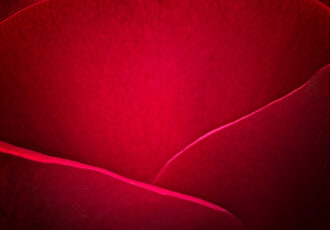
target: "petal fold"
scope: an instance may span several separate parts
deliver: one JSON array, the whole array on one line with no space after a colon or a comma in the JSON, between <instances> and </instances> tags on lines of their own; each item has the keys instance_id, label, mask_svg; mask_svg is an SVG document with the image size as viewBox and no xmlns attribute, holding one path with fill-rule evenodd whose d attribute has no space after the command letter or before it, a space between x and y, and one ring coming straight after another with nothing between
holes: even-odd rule
<instances>
[{"instance_id":1,"label":"petal fold","mask_svg":"<svg viewBox=\"0 0 330 230\"><path fill-rule=\"evenodd\" d=\"M29 7L34 6L34 5L43 1L48 1L46 0L5 0L0 3L0 22L7 19L9 17L28 8Z\"/></svg>"},{"instance_id":2,"label":"petal fold","mask_svg":"<svg viewBox=\"0 0 330 230\"><path fill-rule=\"evenodd\" d=\"M329 138L330 134L330 66L328 65L313 76L311 80L301 87L288 95L270 104L262 109L205 136L187 148L170 161L160 172L154 182L157 185L196 196L223 206L241 219L248 229L325 229L329 218L329 202L330 148Z\"/></svg>"},{"instance_id":3,"label":"petal fold","mask_svg":"<svg viewBox=\"0 0 330 230\"><path fill-rule=\"evenodd\" d=\"M2 143L0 157L0 221L2 229L71 229L75 228L82 229L182 229L242 229L239 221L226 211L208 207L189 200L185 200L178 196L174 196L163 190L150 189L130 183L94 170L73 165L69 166L68 162L60 164L61 160L51 162L48 156L18 149Z\"/></svg>"}]
</instances>

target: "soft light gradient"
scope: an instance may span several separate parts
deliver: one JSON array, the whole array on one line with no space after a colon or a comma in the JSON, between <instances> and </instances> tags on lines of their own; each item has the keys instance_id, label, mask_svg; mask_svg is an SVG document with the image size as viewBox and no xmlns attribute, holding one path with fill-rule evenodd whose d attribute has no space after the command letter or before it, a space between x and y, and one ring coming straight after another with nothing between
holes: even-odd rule
<instances>
[{"instance_id":1,"label":"soft light gradient","mask_svg":"<svg viewBox=\"0 0 330 230\"><path fill-rule=\"evenodd\" d=\"M36 226L49 229L70 229L74 227L85 229L109 228L118 229L136 229L144 227L151 229L301 229L305 228L324 229L327 224L330 188L329 155L329 111L330 11L326 1L308 0L282 0L274 1L252 0L124 0L10 0L0 4L0 152L0 223L7 228L32 229Z\"/></svg>"}]
</instances>

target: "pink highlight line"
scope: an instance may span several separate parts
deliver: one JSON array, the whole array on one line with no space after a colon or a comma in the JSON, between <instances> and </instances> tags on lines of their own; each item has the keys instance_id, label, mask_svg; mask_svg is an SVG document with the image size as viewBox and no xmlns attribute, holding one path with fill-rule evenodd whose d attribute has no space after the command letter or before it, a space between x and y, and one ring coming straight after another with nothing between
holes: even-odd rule
<instances>
[{"instance_id":1,"label":"pink highlight line","mask_svg":"<svg viewBox=\"0 0 330 230\"><path fill-rule=\"evenodd\" d=\"M326 10L330 12L330 7L325 3L320 0L315 0L316 4L320 6Z\"/></svg>"},{"instance_id":2,"label":"pink highlight line","mask_svg":"<svg viewBox=\"0 0 330 230\"><path fill-rule=\"evenodd\" d=\"M236 124L243 120L247 119L252 116L281 101L294 94L300 90L308 85L314 78L314 76L321 72L325 69L330 67L330 63L319 70L306 82L299 87L285 95L285 96L281 97L250 113L238 119L219 127L210 131L197 139L190 144L188 145L179 152L169 159L159 171L154 178L152 182L153 185L158 180L160 176L164 171L170 164L187 150L191 148L199 142L220 131Z\"/></svg>"},{"instance_id":3,"label":"pink highlight line","mask_svg":"<svg viewBox=\"0 0 330 230\"><path fill-rule=\"evenodd\" d=\"M40 0L40 1L32 3L29 5L18 10L12 14L5 18L1 21L0 22L0 26L3 22L4 23L17 15L18 15L24 11L34 7L43 3L50 1L51 0Z\"/></svg>"},{"instance_id":4,"label":"pink highlight line","mask_svg":"<svg viewBox=\"0 0 330 230\"><path fill-rule=\"evenodd\" d=\"M165 189L152 185L130 179L104 169L98 167L92 166L74 161L66 159L50 156L33 151L22 148L0 141L0 153L7 154L19 157L37 162L48 164L54 164L72 167L87 170L95 171L104 174L113 178L132 185L154 192L162 195L176 198L195 203L220 212L223 212L231 216L240 222L239 219L227 210L217 205L212 203L195 197Z\"/></svg>"},{"instance_id":5,"label":"pink highlight line","mask_svg":"<svg viewBox=\"0 0 330 230\"><path fill-rule=\"evenodd\" d=\"M0 25L5 22L24 11L29 9L30 8L34 7L38 5L46 2L50 1L52 0L41 0L38 2L36 2L29 5L21 9L10 15L6 18L1 21L0 20ZM328 6L324 3L319 0L314 0L314 3L324 9L328 11L330 11L330 7Z\"/></svg>"}]
</instances>

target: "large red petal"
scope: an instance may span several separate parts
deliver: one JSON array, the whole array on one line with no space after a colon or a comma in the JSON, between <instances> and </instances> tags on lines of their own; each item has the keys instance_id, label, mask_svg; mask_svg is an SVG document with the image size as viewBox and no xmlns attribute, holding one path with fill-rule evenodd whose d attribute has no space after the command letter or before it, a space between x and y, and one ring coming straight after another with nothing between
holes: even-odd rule
<instances>
[{"instance_id":1,"label":"large red petal","mask_svg":"<svg viewBox=\"0 0 330 230\"><path fill-rule=\"evenodd\" d=\"M258 111L224 127L220 128L205 136L172 159L161 171L156 179L154 184L196 196L221 205L233 212L244 222L249 229L326 229L324 221L329 219L329 207L326 201L329 196L330 174L330 144L329 140L330 132L330 65L317 74L303 87Z\"/></svg>"},{"instance_id":2,"label":"large red petal","mask_svg":"<svg viewBox=\"0 0 330 230\"><path fill-rule=\"evenodd\" d=\"M310 0L292 0L192 1L188 0L142 1L50 0L24 11L0 24L0 139L30 149L103 167L130 177L146 181L150 181L165 162L177 152L200 136L213 129L249 113L292 90L307 80L309 76L329 61L329 11L322 5Z\"/></svg>"}]
</instances>

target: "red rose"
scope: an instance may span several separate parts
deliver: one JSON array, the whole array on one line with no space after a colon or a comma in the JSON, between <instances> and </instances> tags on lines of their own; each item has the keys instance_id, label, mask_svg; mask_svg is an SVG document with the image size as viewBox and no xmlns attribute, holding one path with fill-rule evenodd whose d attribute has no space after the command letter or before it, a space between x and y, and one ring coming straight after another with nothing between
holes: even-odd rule
<instances>
[{"instance_id":1,"label":"red rose","mask_svg":"<svg viewBox=\"0 0 330 230\"><path fill-rule=\"evenodd\" d=\"M329 227L330 149L330 67L326 66L330 59L330 12L326 4L315 0L239 1L210 0L206 1L172 0L161 1L49 0L30 5L32 1L10 1L1 9L0 36L0 153L0 210L0 224L6 229L174 229L325 229Z\"/></svg>"}]
</instances>

